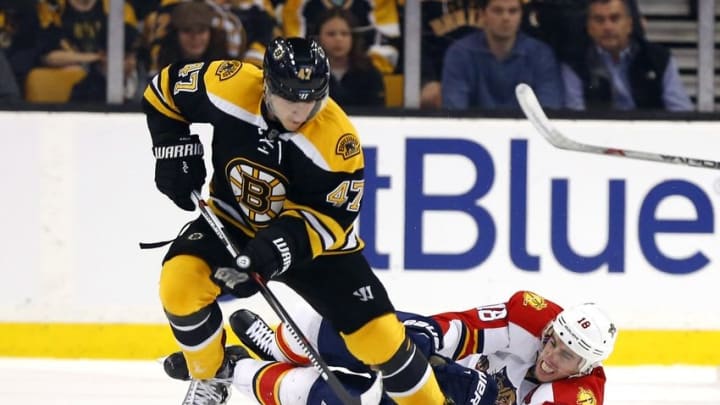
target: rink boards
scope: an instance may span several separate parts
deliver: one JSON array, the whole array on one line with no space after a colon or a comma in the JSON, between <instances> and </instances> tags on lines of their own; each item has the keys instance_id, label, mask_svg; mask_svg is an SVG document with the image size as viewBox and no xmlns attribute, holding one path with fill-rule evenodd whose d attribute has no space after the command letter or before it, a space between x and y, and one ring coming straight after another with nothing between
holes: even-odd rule
<instances>
[{"instance_id":1,"label":"rink boards","mask_svg":"<svg viewBox=\"0 0 720 405\"><path fill-rule=\"evenodd\" d=\"M360 226L368 257L400 309L426 313L463 309L503 301L518 289L532 290L563 305L589 301L601 303L617 322L621 334L610 364L720 364L720 353L713 349L720 341L720 305L714 297L720 281L720 257L717 210L720 187L720 171L561 151L550 146L523 120L353 117L364 147L366 162L364 203ZM0 355L150 359L175 348L157 298L157 279L163 250L140 251L136 243L169 239L195 214L182 212L154 189L151 146L141 114L0 113L0 145L6 153L0 163L2 188L10 193L0 214L0 223L5 225L0 263L6 276L0 287ZM557 125L570 136L587 143L711 159L720 147L720 124L713 122L557 121ZM244 305L268 316L272 314L260 298L223 304L228 311ZM275 288L287 307L299 306L299 299L280 285ZM210 143L209 127L196 126L206 145Z\"/></svg>"}]
</instances>

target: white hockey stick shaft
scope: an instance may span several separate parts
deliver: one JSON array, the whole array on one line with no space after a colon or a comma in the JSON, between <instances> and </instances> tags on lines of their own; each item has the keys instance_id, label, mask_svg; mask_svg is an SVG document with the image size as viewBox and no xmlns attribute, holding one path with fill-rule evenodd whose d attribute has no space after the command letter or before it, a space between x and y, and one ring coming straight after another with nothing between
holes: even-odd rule
<instances>
[{"instance_id":1,"label":"white hockey stick shaft","mask_svg":"<svg viewBox=\"0 0 720 405\"><path fill-rule=\"evenodd\" d=\"M266 281L257 272L249 272L250 276L256 281L263 296L287 328L290 333L307 354L308 358L319 373L344 405L377 405L382 394L381 374L378 374L372 386L358 398L350 395L343 385L332 372L316 350L302 332L286 310L268 287ZM191 198L200 210L201 214L236 262L241 253L231 239L220 220L209 207L198 191L192 191Z\"/></svg>"},{"instance_id":2,"label":"white hockey stick shaft","mask_svg":"<svg viewBox=\"0 0 720 405\"><path fill-rule=\"evenodd\" d=\"M550 143L554 146L562 149L589 153L604 154L621 157L667 163L671 163L704 168L720 169L720 162L711 160L693 158L689 157L661 154L617 148L610 148L586 144L572 140L559 131L548 119L531 87L521 82L515 89L517 99L524 114L540 134Z\"/></svg>"}]
</instances>

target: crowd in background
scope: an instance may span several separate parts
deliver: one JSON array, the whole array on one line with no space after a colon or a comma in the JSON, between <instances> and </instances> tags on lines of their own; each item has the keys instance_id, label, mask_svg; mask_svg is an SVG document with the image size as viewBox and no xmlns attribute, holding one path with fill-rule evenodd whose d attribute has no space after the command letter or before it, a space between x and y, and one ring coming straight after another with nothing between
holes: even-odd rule
<instances>
[{"instance_id":1,"label":"crowd in background","mask_svg":"<svg viewBox=\"0 0 720 405\"><path fill-rule=\"evenodd\" d=\"M637 0L421 0L422 22L421 107L429 109L518 109L513 93L516 83L526 82L535 90L543 107L559 109L660 109L686 111L694 108L681 82L676 63L667 49L646 39ZM276 35L313 37L321 44L330 60L332 76L330 94L342 107L385 107L396 88L386 87L391 77L403 77L403 0L126 0L124 7L124 97L127 103L138 103L148 80L170 63L235 58L261 67L265 47ZM107 47L109 0L0 0L0 101L103 103L106 99Z\"/></svg>"}]
</instances>

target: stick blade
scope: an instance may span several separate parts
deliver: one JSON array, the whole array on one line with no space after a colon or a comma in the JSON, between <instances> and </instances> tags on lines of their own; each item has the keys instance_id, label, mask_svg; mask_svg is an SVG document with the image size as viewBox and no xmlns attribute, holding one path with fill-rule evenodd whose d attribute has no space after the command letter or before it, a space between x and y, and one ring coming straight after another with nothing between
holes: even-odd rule
<instances>
[{"instance_id":1,"label":"stick blade","mask_svg":"<svg viewBox=\"0 0 720 405\"><path fill-rule=\"evenodd\" d=\"M524 83L519 83L515 89L516 97L521 108L524 114L539 131L550 127L550 123L548 118L544 112L534 92L530 86ZM540 124L543 128L538 127Z\"/></svg>"}]
</instances>

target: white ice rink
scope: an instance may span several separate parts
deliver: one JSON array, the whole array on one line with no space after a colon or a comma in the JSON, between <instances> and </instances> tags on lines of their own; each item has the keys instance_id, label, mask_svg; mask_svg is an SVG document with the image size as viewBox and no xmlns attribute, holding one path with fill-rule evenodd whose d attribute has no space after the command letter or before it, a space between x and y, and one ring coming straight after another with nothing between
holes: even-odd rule
<instances>
[{"instance_id":1,"label":"white ice rink","mask_svg":"<svg viewBox=\"0 0 720 405\"><path fill-rule=\"evenodd\" d=\"M129 404L140 405L180 404L186 388L186 383L171 380L165 376L159 363L134 361L68 361L25 359L0 359L0 404L47 405L125 405ZM715 367L678 367L607 367L608 382L605 405L720 405L720 369ZM238 405L255 403L235 392L229 404Z\"/></svg>"}]
</instances>

